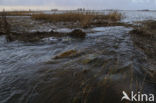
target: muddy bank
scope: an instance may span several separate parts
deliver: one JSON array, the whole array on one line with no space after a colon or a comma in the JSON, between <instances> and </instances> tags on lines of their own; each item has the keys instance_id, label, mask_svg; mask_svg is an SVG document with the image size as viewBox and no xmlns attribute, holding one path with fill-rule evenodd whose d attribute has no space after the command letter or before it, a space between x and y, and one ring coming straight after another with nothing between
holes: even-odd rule
<instances>
[{"instance_id":1,"label":"muddy bank","mask_svg":"<svg viewBox=\"0 0 156 103\"><path fill-rule=\"evenodd\" d=\"M155 62L156 60L156 21L148 20L150 21L146 21L140 22L139 26L134 28L135 29L130 32L133 40L136 46L145 52L145 53L149 58L154 60Z\"/></svg>"},{"instance_id":2,"label":"muddy bank","mask_svg":"<svg viewBox=\"0 0 156 103\"><path fill-rule=\"evenodd\" d=\"M39 32L25 33L19 33L11 32L8 34L6 34L6 38L9 42L19 40L17 41L31 42L35 42L39 41L44 38L53 37L58 37L56 38L61 37L65 37L67 36L75 38L84 38L86 37L86 33L79 29L76 29L68 33L54 32L55 31L47 32Z\"/></svg>"}]
</instances>

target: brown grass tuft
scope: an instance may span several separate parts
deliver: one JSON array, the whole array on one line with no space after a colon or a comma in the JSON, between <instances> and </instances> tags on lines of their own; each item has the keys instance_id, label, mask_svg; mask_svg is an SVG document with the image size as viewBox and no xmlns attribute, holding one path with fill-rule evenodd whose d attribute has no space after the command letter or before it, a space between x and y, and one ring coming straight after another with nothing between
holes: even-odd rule
<instances>
[{"instance_id":1,"label":"brown grass tuft","mask_svg":"<svg viewBox=\"0 0 156 103\"><path fill-rule=\"evenodd\" d=\"M61 54L53 58L56 59L57 59L69 57L73 56L77 54L77 51L75 50L71 50L64 52Z\"/></svg>"}]
</instances>

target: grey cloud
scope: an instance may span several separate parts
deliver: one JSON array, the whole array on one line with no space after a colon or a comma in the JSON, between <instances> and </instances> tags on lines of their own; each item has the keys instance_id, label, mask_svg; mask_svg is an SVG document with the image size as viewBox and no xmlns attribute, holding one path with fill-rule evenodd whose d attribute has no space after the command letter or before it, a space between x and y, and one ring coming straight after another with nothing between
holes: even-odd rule
<instances>
[{"instance_id":1,"label":"grey cloud","mask_svg":"<svg viewBox=\"0 0 156 103\"><path fill-rule=\"evenodd\" d=\"M55 5L55 7L74 8L81 7L93 9L156 9L156 0L0 0L0 6L48 6Z\"/></svg>"}]
</instances>

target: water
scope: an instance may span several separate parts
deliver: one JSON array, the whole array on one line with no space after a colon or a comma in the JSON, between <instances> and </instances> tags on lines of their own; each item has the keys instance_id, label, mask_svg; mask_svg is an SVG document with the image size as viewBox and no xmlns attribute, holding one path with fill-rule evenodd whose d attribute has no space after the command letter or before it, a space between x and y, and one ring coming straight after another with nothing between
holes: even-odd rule
<instances>
[{"instance_id":1,"label":"water","mask_svg":"<svg viewBox=\"0 0 156 103\"><path fill-rule=\"evenodd\" d=\"M26 43L17 41L13 42L7 42L4 36L0 36L0 103L63 103L61 102L67 103L80 100L84 102L85 101L89 103L95 103L94 98L104 98L106 99L111 97L101 94L107 91L107 93L113 93L110 95L118 95L114 93L121 93L122 89L127 90L128 87L131 90L136 90L136 81L140 84L145 76L149 68L150 70L150 65L146 58L146 55L141 51L135 48L135 47L128 32L133 28L127 28L120 26L116 26L114 27L96 27L91 29L92 33L87 33L86 39L81 40L68 37L56 38L47 38L37 43ZM130 18L126 18L122 21L127 22L131 22L140 20L151 19L155 19L155 14L150 12L145 12L131 11L125 14ZM55 56L70 50L77 50L81 54L74 57L70 57L58 59L54 59ZM155 86L156 85L145 82L143 91L147 93L156 93ZM63 28L61 31L70 31L70 29ZM106 81L111 79L111 83ZM105 84L109 84L110 88ZM109 88L105 90L103 88ZM112 92L112 90L116 92Z\"/></svg>"},{"instance_id":2,"label":"water","mask_svg":"<svg viewBox=\"0 0 156 103\"><path fill-rule=\"evenodd\" d=\"M123 22L132 23L139 21L148 20L156 20L156 11L121 11L121 14L122 12L125 16L125 19L122 20Z\"/></svg>"}]
</instances>

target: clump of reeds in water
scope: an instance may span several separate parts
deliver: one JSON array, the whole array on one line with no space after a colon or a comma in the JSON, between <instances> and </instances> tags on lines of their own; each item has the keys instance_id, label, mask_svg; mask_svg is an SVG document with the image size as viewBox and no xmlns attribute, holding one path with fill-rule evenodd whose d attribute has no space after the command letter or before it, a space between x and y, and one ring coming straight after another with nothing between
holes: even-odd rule
<instances>
[{"instance_id":1,"label":"clump of reeds in water","mask_svg":"<svg viewBox=\"0 0 156 103\"><path fill-rule=\"evenodd\" d=\"M114 22L119 21L122 19L123 15L117 11L112 11L114 12L111 12L107 14L102 14L94 12L70 12L58 14L54 13L56 14L46 14L42 13L38 14L32 14L32 18L36 20L45 20L51 22L78 22L83 26L88 25L93 22L96 21L116 21Z\"/></svg>"}]
</instances>

